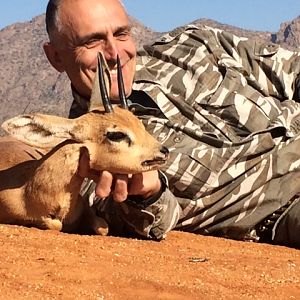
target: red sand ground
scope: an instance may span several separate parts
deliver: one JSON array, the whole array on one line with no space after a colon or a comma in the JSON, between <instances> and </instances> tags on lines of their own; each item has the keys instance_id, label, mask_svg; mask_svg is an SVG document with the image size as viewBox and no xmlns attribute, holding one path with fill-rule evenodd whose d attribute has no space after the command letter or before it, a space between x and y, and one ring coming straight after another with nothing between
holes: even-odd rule
<instances>
[{"instance_id":1,"label":"red sand ground","mask_svg":"<svg viewBox=\"0 0 300 300\"><path fill-rule=\"evenodd\" d=\"M273 299L300 299L300 251L284 247L234 241L179 232L171 232L165 241L158 242L111 237L87 236L40 230L15 226L0 225L0 250L1 256L0 279L0 299L150 299Z\"/></svg>"}]
</instances>

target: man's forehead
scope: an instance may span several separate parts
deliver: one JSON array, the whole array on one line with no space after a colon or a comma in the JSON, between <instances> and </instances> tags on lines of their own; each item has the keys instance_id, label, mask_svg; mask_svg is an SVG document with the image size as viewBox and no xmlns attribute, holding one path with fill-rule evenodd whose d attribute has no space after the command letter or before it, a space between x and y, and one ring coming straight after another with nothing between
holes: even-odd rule
<instances>
[{"instance_id":1,"label":"man's forehead","mask_svg":"<svg viewBox=\"0 0 300 300\"><path fill-rule=\"evenodd\" d=\"M76 27L76 29L82 29L86 26L91 26L95 25L103 24L104 27L123 27L128 25L128 19L127 14L123 6L119 0L64 0L60 8L60 13L61 25L69 27Z\"/></svg>"},{"instance_id":2,"label":"man's forehead","mask_svg":"<svg viewBox=\"0 0 300 300\"><path fill-rule=\"evenodd\" d=\"M95 8L102 8L103 13L104 12L112 12L116 11L125 13L126 14L125 8L121 1L119 0L62 0L60 3L59 7L59 11L64 14L69 15L74 15L73 11L80 11L88 13L95 11Z\"/></svg>"}]
</instances>

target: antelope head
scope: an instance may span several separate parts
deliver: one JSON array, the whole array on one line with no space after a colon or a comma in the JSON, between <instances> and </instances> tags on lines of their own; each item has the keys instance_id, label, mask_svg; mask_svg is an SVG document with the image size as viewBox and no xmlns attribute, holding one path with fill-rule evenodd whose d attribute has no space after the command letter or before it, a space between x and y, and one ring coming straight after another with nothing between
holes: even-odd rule
<instances>
[{"instance_id":1,"label":"antelope head","mask_svg":"<svg viewBox=\"0 0 300 300\"><path fill-rule=\"evenodd\" d=\"M75 119L68 119L60 117L40 114L30 115L21 115L6 121L2 125L3 129L10 134L29 145L40 149L51 148L67 140L80 144L80 148L84 147L89 155L90 167L97 170L107 170L113 173L125 174L142 172L157 169L165 163L168 156L168 150L146 131L141 121L128 110L128 104L125 94L119 57L117 62L120 106L112 105L107 92L110 82L109 70L102 54L98 55L98 67L94 82L90 104L90 110L87 114Z\"/></svg>"}]
</instances>

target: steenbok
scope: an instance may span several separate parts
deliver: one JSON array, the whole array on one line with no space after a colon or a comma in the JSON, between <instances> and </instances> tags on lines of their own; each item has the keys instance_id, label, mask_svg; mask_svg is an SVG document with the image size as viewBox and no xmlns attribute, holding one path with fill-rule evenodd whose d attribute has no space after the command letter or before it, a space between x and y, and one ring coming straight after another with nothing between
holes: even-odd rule
<instances>
[{"instance_id":1,"label":"steenbok","mask_svg":"<svg viewBox=\"0 0 300 300\"><path fill-rule=\"evenodd\" d=\"M109 80L109 72L103 56L99 54L98 61L98 68L95 79L92 94L89 113L75 119L70 119L54 116L38 114L18 116L4 122L2 128L13 137L3 137L0 142L0 223L31 226L43 229L50 229L69 232L76 230L82 225L87 226L97 234L105 235L108 231L107 223L101 218L96 216L94 212L80 196L80 191L84 178L80 176L79 169L88 162L90 168L96 171L106 170L117 174L133 174L157 169L165 163L168 155L168 150L160 145L145 129L140 120L129 111L125 96L120 64L118 59L118 76L121 107L113 106L108 98L107 87Z\"/></svg>"}]
</instances>

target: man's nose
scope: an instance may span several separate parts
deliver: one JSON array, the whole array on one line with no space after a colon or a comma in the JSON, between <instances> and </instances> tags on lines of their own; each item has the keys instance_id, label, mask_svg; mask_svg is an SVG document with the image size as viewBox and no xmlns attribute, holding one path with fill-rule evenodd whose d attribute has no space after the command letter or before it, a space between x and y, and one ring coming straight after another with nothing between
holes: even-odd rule
<instances>
[{"instance_id":1,"label":"man's nose","mask_svg":"<svg viewBox=\"0 0 300 300\"><path fill-rule=\"evenodd\" d=\"M109 37L106 41L105 45L104 54L106 60L108 61L112 60L116 61L118 52L117 49L116 41L115 41L114 37Z\"/></svg>"}]
</instances>

